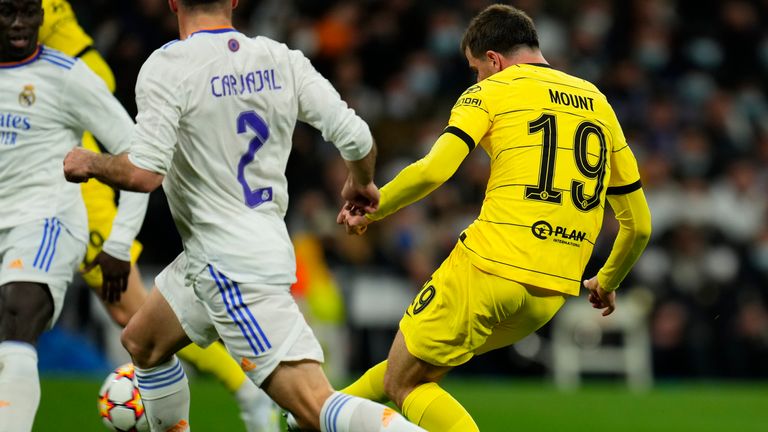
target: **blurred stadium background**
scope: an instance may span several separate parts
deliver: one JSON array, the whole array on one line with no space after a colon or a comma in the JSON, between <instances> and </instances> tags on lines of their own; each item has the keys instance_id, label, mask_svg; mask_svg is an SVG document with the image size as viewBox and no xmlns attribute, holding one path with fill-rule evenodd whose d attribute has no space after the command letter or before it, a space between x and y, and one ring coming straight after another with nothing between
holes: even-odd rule
<instances>
[{"instance_id":1,"label":"blurred stadium background","mask_svg":"<svg viewBox=\"0 0 768 432\"><path fill-rule=\"evenodd\" d=\"M637 430L768 430L768 170L768 0L523 0L508 2L530 13L539 29L542 51L552 65L596 83L613 105L639 161L655 227L651 244L620 292L617 317L607 321L583 307L585 298L572 299L561 317L515 347L487 354L458 369L447 384L475 415L482 430ZM402 310L439 262L449 253L460 231L478 214L487 176L486 155L476 150L453 179L427 199L372 227L364 238L349 237L334 223L345 170L334 148L308 127L298 125L288 169L291 204L286 220L296 241L300 280L294 291L327 350L329 376L340 386L385 356ZM443 128L454 100L473 80L458 45L468 19L491 2L484 0L240 0L235 25L246 34L270 36L305 52L359 114L369 122L380 149L377 183L382 184L402 167L423 155ZM37 430L100 430L94 402L101 379L116 365L128 360L119 343L119 333L91 293L79 282L69 290L66 308L56 329L41 340L40 363L44 378ZM177 37L175 21L164 0L70 0L80 20L115 71L119 99L134 114L133 88L140 65L153 50ZM155 192L140 236L145 248L139 263L149 286L152 277L182 249L161 192ZM193 418L197 431L240 430L234 405L224 390L204 376L193 378ZM617 226L609 213L587 274L593 274L607 255Z\"/></svg>"}]
</instances>

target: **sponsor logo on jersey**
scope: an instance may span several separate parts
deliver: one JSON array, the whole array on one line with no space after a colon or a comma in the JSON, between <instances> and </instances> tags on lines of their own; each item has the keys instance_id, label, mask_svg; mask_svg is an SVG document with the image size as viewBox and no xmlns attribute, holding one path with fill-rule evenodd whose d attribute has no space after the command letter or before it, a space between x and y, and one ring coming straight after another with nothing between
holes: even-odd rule
<instances>
[{"instance_id":1,"label":"sponsor logo on jersey","mask_svg":"<svg viewBox=\"0 0 768 432\"><path fill-rule=\"evenodd\" d=\"M460 97L459 99L454 106L454 107L465 106L469 106L480 107L482 104L482 100L478 98L468 97Z\"/></svg>"},{"instance_id":2,"label":"sponsor logo on jersey","mask_svg":"<svg viewBox=\"0 0 768 432\"><path fill-rule=\"evenodd\" d=\"M34 90L34 86L30 84L25 85L18 98L19 104L24 107L29 107L34 104L36 100L36 96Z\"/></svg>"},{"instance_id":3,"label":"sponsor logo on jersey","mask_svg":"<svg viewBox=\"0 0 768 432\"><path fill-rule=\"evenodd\" d=\"M540 220L531 225L531 231L534 236L535 237L542 240L552 239L553 242L575 246L579 246L585 239L588 233L562 226L553 226L548 222L544 220Z\"/></svg>"}]
</instances>

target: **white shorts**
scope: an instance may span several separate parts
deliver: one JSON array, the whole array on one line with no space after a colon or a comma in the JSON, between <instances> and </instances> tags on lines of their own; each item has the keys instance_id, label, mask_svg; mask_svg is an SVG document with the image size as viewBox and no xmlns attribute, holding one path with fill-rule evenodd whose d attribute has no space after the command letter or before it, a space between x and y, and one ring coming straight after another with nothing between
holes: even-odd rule
<instances>
[{"instance_id":1,"label":"white shorts","mask_svg":"<svg viewBox=\"0 0 768 432\"><path fill-rule=\"evenodd\" d=\"M253 382L260 386L280 362L304 360L324 361L321 347L290 293L288 285L276 285L247 283L241 284L228 278L210 265L201 270L187 269L186 255L182 253L156 277L155 284L173 310L187 335L195 343L204 347L221 338L230 353Z\"/></svg>"},{"instance_id":2,"label":"white shorts","mask_svg":"<svg viewBox=\"0 0 768 432\"><path fill-rule=\"evenodd\" d=\"M54 217L28 223L11 228L0 230L0 286L12 282L35 282L47 285L53 300L54 311L48 329L54 325L62 309L67 287L84 256L86 248L85 242L75 238L59 219Z\"/></svg>"}]
</instances>

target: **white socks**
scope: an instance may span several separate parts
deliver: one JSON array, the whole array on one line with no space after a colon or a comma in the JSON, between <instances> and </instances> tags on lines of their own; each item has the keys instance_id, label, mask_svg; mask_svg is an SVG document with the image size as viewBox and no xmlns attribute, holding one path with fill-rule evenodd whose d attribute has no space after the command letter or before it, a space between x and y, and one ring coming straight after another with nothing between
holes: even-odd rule
<instances>
[{"instance_id":1,"label":"white socks","mask_svg":"<svg viewBox=\"0 0 768 432\"><path fill-rule=\"evenodd\" d=\"M27 432L31 431L35 416L40 400L40 386L37 365L37 353L35 347L24 342L12 341L5 341L0 343L0 432Z\"/></svg>"},{"instance_id":2,"label":"white socks","mask_svg":"<svg viewBox=\"0 0 768 432\"><path fill-rule=\"evenodd\" d=\"M165 432L171 430L175 432L189 431L189 423L190 394L187 377L178 359L175 355L169 361L154 368L143 369L135 367L137 381L150 426L150 430L154 432Z\"/></svg>"},{"instance_id":3,"label":"white socks","mask_svg":"<svg viewBox=\"0 0 768 432\"><path fill-rule=\"evenodd\" d=\"M278 407L265 392L256 386L250 379L246 379L235 393L235 397L238 403L240 410L240 416L246 426L247 432L280 432L280 417Z\"/></svg>"},{"instance_id":4,"label":"white socks","mask_svg":"<svg viewBox=\"0 0 768 432\"><path fill-rule=\"evenodd\" d=\"M321 432L426 432L425 430L409 422L397 412L387 406L365 399L336 392L335 391L325 402L322 408L320 418Z\"/></svg>"}]
</instances>

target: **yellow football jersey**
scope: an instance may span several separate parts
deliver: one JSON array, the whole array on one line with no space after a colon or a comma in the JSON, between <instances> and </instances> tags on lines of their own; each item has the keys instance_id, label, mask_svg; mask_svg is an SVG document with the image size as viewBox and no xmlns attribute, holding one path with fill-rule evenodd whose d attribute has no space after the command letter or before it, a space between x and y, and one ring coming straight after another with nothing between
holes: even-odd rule
<instances>
[{"instance_id":1,"label":"yellow football jersey","mask_svg":"<svg viewBox=\"0 0 768 432\"><path fill-rule=\"evenodd\" d=\"M578 296L582 275L601 227L606 194L631 192L641 187L637 164L615 115L605 96L590 83L544 65L519 64L508 68L471 87L462 94L453 108L446 132L460 136L472 149L477 143L490 155L491 171L480 216L460 235L461 242L469 251L473 264L484 271L520 282Z\"/></svg>"},{"instance_id":2,"label":"yellow football jersey","mask_svg":"<svg viewBox=\"0 0 768 432\"><path fill-rule=\"evenodd\" d=\"M70 4L65 0L42 0L42 4L44 12L44 20L39 32L39 39L41 43L52 47L72 57L78 57L93 44L93 40L79 25Z\"/></svg>"}]
</instances>

